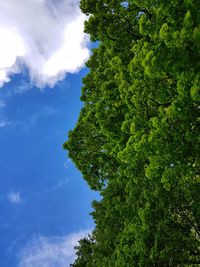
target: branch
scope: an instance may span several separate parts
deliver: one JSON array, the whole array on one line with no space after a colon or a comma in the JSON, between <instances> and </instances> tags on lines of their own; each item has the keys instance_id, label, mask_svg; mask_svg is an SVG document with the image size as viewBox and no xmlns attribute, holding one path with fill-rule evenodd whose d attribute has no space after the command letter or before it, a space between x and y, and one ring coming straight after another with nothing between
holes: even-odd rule
<instances>
[{"instance_id":1,"label":"branch","mask_svg":"<svg viewBox=\"0 0 200 267\"><path fill-rule=\"evenodd\" d=\"M181 214L175 207L175 209L179 216L184 216L192 227L196 232L200 239L200 232L198 228L197 226L196 228L196 226L190 218L183 212Z\"/></svg>"}]
</instances>

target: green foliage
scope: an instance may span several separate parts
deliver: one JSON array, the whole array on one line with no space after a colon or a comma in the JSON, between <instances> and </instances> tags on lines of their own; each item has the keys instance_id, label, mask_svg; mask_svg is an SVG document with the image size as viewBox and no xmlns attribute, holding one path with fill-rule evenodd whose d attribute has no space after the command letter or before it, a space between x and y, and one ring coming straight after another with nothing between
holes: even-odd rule
<instances>
[{"instance_id":1,"label":"green foliage","mask_svg":"<svg viewBox=\"0 0 200 267\"><path fill-rule=\"evenodd\" d=\"M93 202L93 216L96 226L90 238L81 240L77 250L77 258L72 266L90 267L175 266L198 266L200 262L200 211L199 207L200 155L200 41L199 14L200 3L195 0L180 1L148 0L137 1L101 0L81 0L80 6L85 15L90 15L85 24L85 31L90 34L92 41L99 41L99 47L93 50L93 54L87 64L91 72L84 78L81 99L84 103L77 125L69 134L69 140L63 145L92 189L100 191L102 200Z\"/></svg>"}]
</instances>

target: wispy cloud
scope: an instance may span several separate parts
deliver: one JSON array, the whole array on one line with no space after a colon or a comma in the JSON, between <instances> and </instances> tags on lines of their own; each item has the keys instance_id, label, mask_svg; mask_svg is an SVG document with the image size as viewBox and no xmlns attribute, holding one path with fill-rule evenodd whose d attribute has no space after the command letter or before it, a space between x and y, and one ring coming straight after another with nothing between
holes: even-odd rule
<instances>
[{"instance_id":1,"label":"wispy cloud","mask_svg":"<svg viewBox=\"0 0 200 267\"><path fill-rule=\"evenodd\" d=\"M45 106L36 111L27 118L24 120L17 120L12 122L12 126L17 128L20 133L26 134L30 133L30 131L34 129L38 122L43 119L47 118L50 116L52 116L57 113L57 110L52 106L47 105ZM21 112L20 110L19 112Z\"/></svg>"},{"instance_id":2,"label":"wispy cloud","mask_svg":"<svg viewBox=\"0 0 200 267\"><path fill-rule=\"evenodd\" d=\"M1 120L0 123L0 128L2 128L6 126L11 125L11 122L5 120Z\"/></svg>"},{"instance_id":3,"label":"wispy cloud","mask_svg":"<svg viewBox=\"0 0 200 267\"><path fill-rule=\"evenodd\" d=\"M10 96L12 96L18 94L20 95L24 93L33 87L32 86L29 82L28 82L24 80L21 80L19 84L19 85L16 86L16 83L15 85L10 91Z\"/></svg>"},{"instance_id":4,"label":"wispy cloud","mask_svg":"<svg viewBox=\"0 0 200 267\"><path fill-rule=\"evenodd\" d=\"M72 73L76 72L83 66L84 62L88 59L89 53L87 46L87 37L83 32L85 16L81 12L79 8L79 1L75 0L61 0L57 1L49 0L20 0L16 1L10 0L0 0L0 34L1 38L0 47L0 86L9 81L12 74L22 72L27 68L30 75L31 81L41 87L47 85L53 86L59 80L63 79L67 73Z\"/></svg>"},{"instance_id":5,"label":"wispy cloud","mask_svg":"<svg viewBox=\"0 0 200 267\"><path fill-rule=\"evenodd\" d=\"M34 126L41 117L51 116L55 114L56 114L56 109L54 107L50 106L46 106L42 107L39 111L36 112L30 117L29 122L30 126Z\"/></svg>"},{"instance_id":6,"label":"wispy cloud","mask_svg":"<svg viewBox=\"0 0 200 267\"><path fill-rule=\"evenodd\" d=\"M52 192L61 188L66 185L69 181L69 179L65 179L63 180L62 180L55 184L51 186L44 189L44 190L47 194L47 192Z\"/></svg>"},{"instance_id":7,"label":"wispy cloud","mask_svg":"<svg viewBox=\"0 0 200 267\"><path fill-rule=\"evenodd\" d=\"M6 104L5 100L0 100L0 109L5 107L6 105Z\"/></svg>"},{"instance_id":8,"label":"wispy cloud","mask_svg":"<svg viewBox=\"0 0 200 267\"><path fill-rule=\"evenodd\" d=\"M64 168L67 169L72 162L70 158L68 158L64 163Z\"/></svg>"},{"instance_id":9,"label":"wispy cloud","mask_svg":"<svg viewBox=\"0 0 200 267\"><path fill-rule=\"evenodd\" d=\"M22 248L19 254L19 262L18 267L57 267L68 267L75 260L75 256L74 247L78 244L78 240L82 239L83 237L88 235L92 231L83 231L65 236L52 237L40 236L34 238L26 244L25 248Z\"/></svg>"},{"instance_id":10,"label":"wispy cloud","mask_svg":"<svg viewBox=\"0 0 200 267\"><path fill-rule=\"evenodd\" d=\"M20 204L24 201L23 200L21 196L21 192L17 191L17 192L12 191L8 193L7 197L8 201L12 203L13 204Z\"/></svg>"}]
</instances>

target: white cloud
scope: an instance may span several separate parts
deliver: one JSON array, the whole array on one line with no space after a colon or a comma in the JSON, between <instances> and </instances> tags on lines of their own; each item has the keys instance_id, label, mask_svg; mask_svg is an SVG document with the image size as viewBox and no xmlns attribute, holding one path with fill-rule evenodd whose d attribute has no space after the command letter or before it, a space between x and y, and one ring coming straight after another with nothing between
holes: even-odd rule
<instances>
[{"instance_id":1,"label":"white cloud","mask_svg":"<svg viewBox=\"0 0 200 267\"><path fill-rule=\"evenodd\" d=\"M21 204L23 201L21 195L21 193L19 191L17 192L12 191L8 193L7 197L10 203L11 202L13 204Z\"/></svg>"},{"instance_id":2,"label":"white cloud","mask_svg":"<svg viewBox=\"0 0 200 267\"><path fill-rule=\"evenodd\" d=\"M81 12L79 8L79 1L75 0L61 0L57 1L49 0L20 0L16 1L10 0L0 0L0 35L1 39L0 46L0 86L9 81L12 74L22 72L26 67L30 75L31 81L41 87L47 85L53 86L59 80L64 78L66 73L72 73L77 72L83 66L89 55L89 51L86 45L87 41L87 36L83 33L84 21L85 17Z\"/></svg>"},{"instance_id":3,"label":"white cloud","mask_svg":"<svg viewBox=\"0 0 200 267\"><path fill-rule=\"evenodd\" d=\"M90 231L80 231L82 232L72 234L67 236L53 237L39 236L28 242L28 244L23 248L21 250L19 254L19 262L18 267L57 267L66 267L70 266L70 264L74 262L75 258L74 246L78 245L78 240L82 239L83 237L87 236Z\"/></svg>"}]
</instances>

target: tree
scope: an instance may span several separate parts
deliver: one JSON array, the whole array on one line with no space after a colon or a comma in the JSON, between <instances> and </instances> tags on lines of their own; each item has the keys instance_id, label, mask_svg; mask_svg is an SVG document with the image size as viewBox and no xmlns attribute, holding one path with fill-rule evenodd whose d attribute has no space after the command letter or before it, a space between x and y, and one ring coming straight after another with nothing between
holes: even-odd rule
<instances>
[{"instance_id":1,"label":"tree","mask_svg":"<svg viewBox=\"0 0 200 267\"><path fill-rule=\"evenodd\" d=\"M93 54L87 64L91 72L83 79L84 84L81 98L84 103L77 126L70 132L68 141L63 146L69 150L69 154L83 174L92 189L98 190L102 196L102 201L92 203L94 210L92 214L96 224L92 237L94 242L91 254L92 261L85 261L82 266L130 266L196 266L200 264L200 211L199 207L200 155L200 118L200 30L199 25L200 19L199 4L196 0L174 1L134 0L130 1L108 0L81 0L80 7L89 18L85 23L85 31L91 35L91 41L99 41L99 47L93 50ZM80 266L75 263L82 259L77 253L78 258L73 266Z\"/></svg>"}]
</instances>

